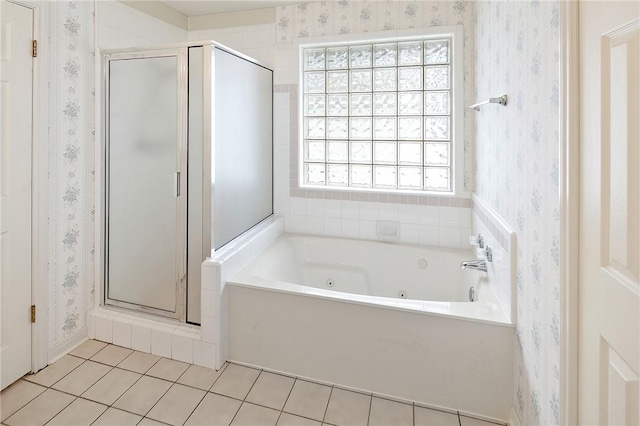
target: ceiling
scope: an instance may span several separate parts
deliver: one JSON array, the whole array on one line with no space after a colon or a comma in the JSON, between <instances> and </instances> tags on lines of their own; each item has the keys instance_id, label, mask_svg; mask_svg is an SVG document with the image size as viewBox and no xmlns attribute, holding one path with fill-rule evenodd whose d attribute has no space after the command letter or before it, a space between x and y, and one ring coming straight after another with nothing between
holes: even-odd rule
<instances>
[{"instance_id":1,"label":"ceiling","mask_svg":"<svg viewBox=\"0 0 640 426\"><path fill-rule=\"evenodd\" d=\"M160 1L165 5L187 16L195 16L222 13L243 11L247 10L258 9L271 8L288 4L298 3L302 0L269 1L271 0L246 1L242 0L229 1L215 0L202 0L198 1L188 0L173 0L169 1Z\"/></svg>"}]
</instances>

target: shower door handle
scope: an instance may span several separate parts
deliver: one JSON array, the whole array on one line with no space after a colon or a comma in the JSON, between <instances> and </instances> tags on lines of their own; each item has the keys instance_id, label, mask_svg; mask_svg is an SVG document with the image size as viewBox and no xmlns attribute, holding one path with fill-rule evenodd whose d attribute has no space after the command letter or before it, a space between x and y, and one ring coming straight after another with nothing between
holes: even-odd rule
<instances>
[{"instance_id":1,"label":"shower door handle","mask_svg":"<svg viewBox=\"0 0 640 426\"><path fill-rule=\"evenodd\" d=\"M180 172L176 172L174 175L175 191L176 197L178 197L181 195L180 190L181 177L181 173Z\"/></svg>"}]
</instances>

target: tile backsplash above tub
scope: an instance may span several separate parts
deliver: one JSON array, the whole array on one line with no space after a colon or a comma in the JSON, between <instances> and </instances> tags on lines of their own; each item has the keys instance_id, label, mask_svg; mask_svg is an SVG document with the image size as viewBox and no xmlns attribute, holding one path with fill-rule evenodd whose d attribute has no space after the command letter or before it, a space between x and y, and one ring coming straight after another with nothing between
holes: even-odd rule
<instances>
[{"instance_id":1,"label":"tile backsplash above tub","mask_svg":"<svg viewBox=\"0 0 640 426\"><path fill-rule=\"evenodd\" d=\"M416 204L402 204L378 202L308 198L293 197L276 199L276 211L284 215L286 232L375 240L379 239L376 230L378 221L398 222L400 230L398 242L403 243L460 248L468 247L468 237L471 233L471 208Z\"/></svg>"},{"instance_id":2,"label":"tile backsplash above tub","mask_svg":"<svg viewBox=\"0 0 640 426\"><path fill-rule=\"evenodd\" d=\"M471 198L461 197L381 193L299 188L298 171L299 152L298 137L297 84L276 84L274 102L274 210L285 217L285 232L371 240L378 240L376 229L378 220L397 221L400 229L398 242L402 243L459 248L467 248L471 227Z\"/></svg>"}]
</instances>

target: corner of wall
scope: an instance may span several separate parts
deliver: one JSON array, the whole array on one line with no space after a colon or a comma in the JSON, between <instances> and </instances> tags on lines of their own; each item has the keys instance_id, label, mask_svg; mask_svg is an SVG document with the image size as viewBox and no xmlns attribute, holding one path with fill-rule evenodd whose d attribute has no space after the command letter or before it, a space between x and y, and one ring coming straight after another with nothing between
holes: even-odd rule
<instances>
[{"instance_id":1,"label":"corner of wall","mask_svg":"<svg viewBox=\"0 0 640 426\"><path fill-rule=\"evenodd\" d=\"M174 26L183 30L188 30L188 17L183 14L159 1L148 0L142 1L116 0L123 4Z\"/></svg>"},{"instance_id":2,"label":"corner of wall","mask_svg":"<svg viewBox=\"0 0 640 426\"><path fill-rule=\"evenodd\" d=\"M53 346L48 349L48 363L52 364L88 339L88 327L86 326L79 329L73 334L64 340Z\"/></svg>"},{"instance_id":3,"label":"corner of wall","mask_svg":"<svg viewBox=\"0 0 640 426\"><path fill-rule=\"evenodd\" d=\"M522 426L522 423L518 414L515 408L513 407L512 406L509 416L508 422L509 426Z\"/></svg>"},{"instance_id":4,"label":"corner of wall","mask_svg":"<svg viewBox=\"0 0 640 426\"><path fill-rule=\"evenodd\" d=\"M271 24L276 22L276 8L263 8L235 12L219 13L188 17L188 30L193 31L214 30L237 27Z\"/></svg>"},{"instance_id":5,"label":"corner of wall","mask_svg":"<svg viewBox=\"0 0 640 426\"><path fill-rule=\"evenodd\" d=\"M534 0L507 2L490 0L475 3L475 79L476 95L480 100L506 93L510 97L507 107L489 106L475 114L476 194L515 228L518 234L516 284L513 290L517 295L517 309L511 310L517 318L515 353L515 389L513 399L523 422L527 424L560 424L559 399L560 389L558 376L560 355L559 341L560 235L559 155L560 148L559 80L560 74L559 1L538 2Z\"/></svg>"}]
</instances>

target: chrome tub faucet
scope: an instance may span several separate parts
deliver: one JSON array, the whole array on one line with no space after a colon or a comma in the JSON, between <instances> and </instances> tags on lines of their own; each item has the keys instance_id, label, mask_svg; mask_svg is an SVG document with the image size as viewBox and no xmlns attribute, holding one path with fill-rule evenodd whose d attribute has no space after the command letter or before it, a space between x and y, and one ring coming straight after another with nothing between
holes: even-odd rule
<instances>
[{"instance_id":1,"label":"chrome tub faucet","mask_svg":"<svg viewBox=\"0 0 640 426\"><path fill-rule=\"evenodd\" d=\"M483 244L484 252L484 259L470 260L461 262L460 269L467 269L476 270L484 272L487 272L487 263L493 261L492 251L491 247ZM478 238L482 242L480 234Z\"/></svg>"},{"instance_id":2,"label":"chrome tub faucet","mask_svg":"<svg viewBox=\"0 0 640 426\"><path fill-rule=\"evenodd\" d=\"M477 260L465 261L461 262L461 269L468 269L477 270L485 272L487 272L487 269L486 260L482 259L483 260Z\"/></svg>"}]
</instances>

